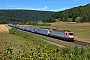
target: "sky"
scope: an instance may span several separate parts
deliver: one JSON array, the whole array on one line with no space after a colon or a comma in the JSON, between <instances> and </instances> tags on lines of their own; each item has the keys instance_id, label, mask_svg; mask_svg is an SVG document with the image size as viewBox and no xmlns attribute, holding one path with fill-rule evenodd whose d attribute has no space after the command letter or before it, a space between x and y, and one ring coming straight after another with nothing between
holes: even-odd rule
<instances>
[{"instance_id":1,"label":"sky","mask_svg":"<svg viewBox=\"0 0 90 60\"><path fill-rule=\"evenodd\" d=\"M67 9L69 9L75 7L82 6L88 4L90 4L90 0L0 0L0 9L19 9L32 10L36 10L49 11L61 11Z\"/></svg>"}]
</instances>

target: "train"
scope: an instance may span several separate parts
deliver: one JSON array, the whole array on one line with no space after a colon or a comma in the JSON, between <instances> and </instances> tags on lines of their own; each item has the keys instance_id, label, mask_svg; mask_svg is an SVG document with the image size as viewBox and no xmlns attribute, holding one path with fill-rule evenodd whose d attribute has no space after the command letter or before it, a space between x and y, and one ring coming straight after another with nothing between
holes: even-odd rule
<instances>
[{"instance_id":1,"label":"train","mask_svg":"<svg viewBox=\"0 0 90 60\"><path fill-rule=\"evenodd\" d=\"M52 29L52 30L48 28L35 28L23 26L16 25L12 24L8 24L8 26L12 27L25 31L29 32L43 35L51 37L58 38L60 40L73 41L74 43L74 36L73 32L72 32L68 30L60 30Z\"/></svg>"}]
</instances>

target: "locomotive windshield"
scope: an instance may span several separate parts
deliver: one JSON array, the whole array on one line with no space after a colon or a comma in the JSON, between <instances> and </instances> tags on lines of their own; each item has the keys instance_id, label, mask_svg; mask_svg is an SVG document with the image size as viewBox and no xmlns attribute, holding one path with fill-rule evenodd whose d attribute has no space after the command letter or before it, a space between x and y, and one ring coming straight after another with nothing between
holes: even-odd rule
<instances>
[{"instance_id":1,"label":"locomotive windshield","mask_svg":"<svg viewBox=\"0 0 90 60\"><path fill-rule=\"evenodd\" d=\"M73 35L73 33L69 33L69 35Z\"/></svg>"}]
</instances>

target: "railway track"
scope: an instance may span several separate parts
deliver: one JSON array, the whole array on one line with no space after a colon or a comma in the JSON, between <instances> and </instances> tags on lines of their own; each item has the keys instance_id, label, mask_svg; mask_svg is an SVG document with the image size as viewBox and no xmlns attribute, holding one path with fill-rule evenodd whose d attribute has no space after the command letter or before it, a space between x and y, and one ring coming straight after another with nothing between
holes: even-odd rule
<instances>
[{"instance_id":1,"label":"railway track","mask_svg":"<svg viewBox=\"0 0 90 60\"><path fill-rule=\"evenodd\" d=\"M86 47L90 45L90 43L87 43L87 42L77 41L77 40L74 40L74 42L67 42L67 41L59 40L60 39L52 38L53 37L43 36L43 35L35 34L35 35L41 36L51 40L50 39L55 41L60 42L64 44L67 44L71 46L77 46L77 47ZM60 46L61 44L58 43ZM30 33L30 32L27 32ZM57 45L57 43L56 44ZM19 30L19 29L18 29ZM25 32L26 32L26 31ZM33 34L34 34L34 33ZM55 43L54 44L55 44Z\"/></svg>"},{"instance_id":2,"label":"railway track","mask_svg":"<svg viewBox=\"0 0 90 60\"><path fill-rule=\"evenodd\" d=\"M74 46L81 47L85 47L90 46L90 43L80 41L76 40L73 41L75 42L70 42L62 40L59 40L59 39L46 36L41 36L43 35L34 34L36 35L44 37L48 39L50 39L54 41L57 41L59 45L59 41L60 42L67 45L73 46L76 47ZM56 44L57 44L57 43L56 42ZM61 45L61 44L60 43L60 45Z\"/></svg>"},{"instance_id":3,"label":"railway track","mask_svg":"<svg viewBox=\"0 0 90 60\"><path fill-rule=\"evenodd\" d=\"M74 42L72 43L79 44L85 46L89 46L90 44L90 43L80 41L74 40Z\"/></svg>"},{"instance_id":4,"label":"railway track","mask_svg":"<svg viewBox=\"0 0 90 60\"><path fill-rule=\"evenodd\" d=\"M68 45L68 46L74 46L74 47L77 46L77 47L83 47L85 48L90 45L90 43L82 42L82 41L77 41L77 40L74 40L74 42L68 42L68 41L60 40L56 38L49 37L44 35L34 34L34 33L31 33L35 35L43 37L48 39L50 39L45 42L49 42L50 43L60 47L63 47L63 46L65 47L64 45ZM50 41L49 40L53 40L53 42ZM27 32L27 33L30 33L30 32ZM26 32L26 31L23 31ZM61 43L63 43L61 44ZM62 44L64 44L62 45ZM58 42L58 43L57 42ZM60 43L59 42L60 42Z\"/></svg>"},{"instance_id":5,"label":"railway track","mask_svg":"<svg viewBox=\"0 0 90 60\"><path fill-rule=\"evenodd\" d=\"M63 44L70 45L70 46L74 46L74 47L77 46L77 47L86 47L90 45L90 43L87 43L87 42L77 41L77 40L74 40L74 42L68 42L68 41L60 40L56 38L45 36L44 35L38 35L38 34L35 34L35 35L41 36L50 40L52 40L55 41L54 43L55 43L56 46L58 44L58 45L61 45L61 44L59 44L59 42ZM57 41L58 43L55 42ZM33 33L34 34L34 33ZM63 46L63 45L62 46Z\"/></svg>"}]
</instances>

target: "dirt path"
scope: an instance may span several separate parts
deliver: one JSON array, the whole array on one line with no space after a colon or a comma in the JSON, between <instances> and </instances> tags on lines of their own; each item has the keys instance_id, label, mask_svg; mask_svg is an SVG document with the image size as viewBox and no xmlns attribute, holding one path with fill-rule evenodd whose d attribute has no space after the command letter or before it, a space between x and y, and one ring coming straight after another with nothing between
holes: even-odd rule
<instances>
[{"instance_id":1,"label":"dirt path","mask_svg":"<svg viewBox=\"0 0 90 60\"><path fill-rule=\"evenodd\" d=\"M9 30L6 26L5 24L1 24L0 27L0 32L8 32Z\"/></svg>"}]
</instances>

